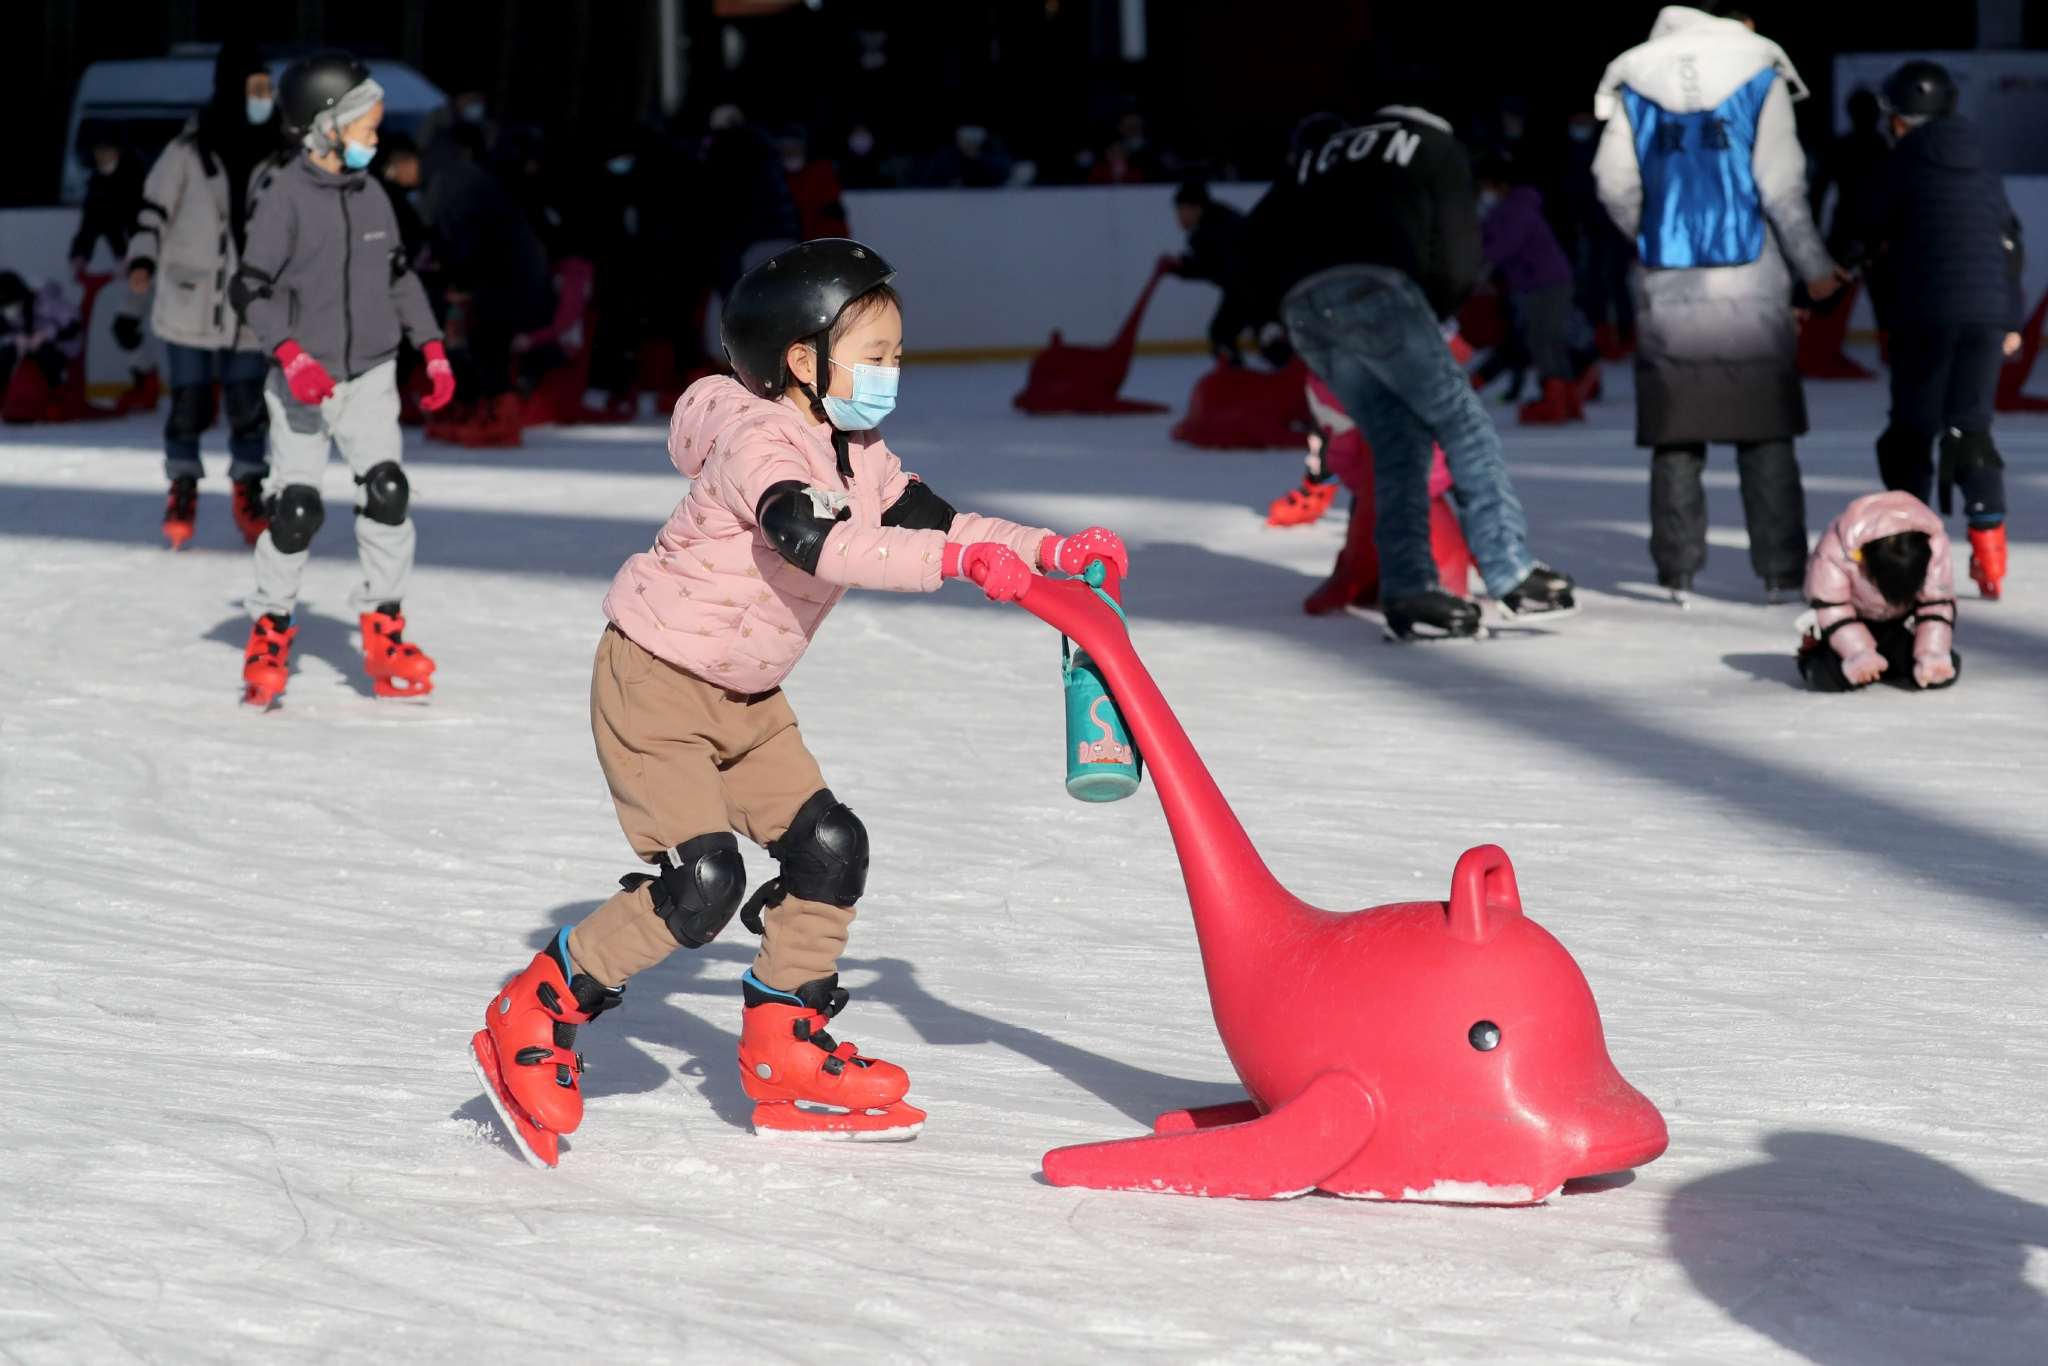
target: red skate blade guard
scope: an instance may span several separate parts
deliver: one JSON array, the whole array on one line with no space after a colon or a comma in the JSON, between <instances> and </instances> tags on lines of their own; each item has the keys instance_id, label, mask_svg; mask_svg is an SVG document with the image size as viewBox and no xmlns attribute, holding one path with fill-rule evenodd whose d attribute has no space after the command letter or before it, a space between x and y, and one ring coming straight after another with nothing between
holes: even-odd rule
<instances>
[{"instance_id":1,"label":"red skate blade guard","mask_svg":"<svg viewBox=\"0 0 2048 1366\"><path fill-rule=\"evenodd\" d=\"M906 1141L919 1135L927 1113L899 1100L886 1107L854 1111L808 1108L791 1101L765 1101L756 1103L752 1119L753 1130L759 1137L807 1139L817 1141Z\"/></svg>"},{"instance_id":2,"label":"red skate blade guard","mask_svg":"<svg viewBox=\"0 0 2048 1366\"><path fill-rule=\"evenodd\" d=\"M1175 1128L1146 1137L1055 1149L1044 1156L1042 1167L1051 1185L1247 1199L1275 1199L1303 1195L1346 1166L1369 1143L1376 1124L1371 1095L1349 1075L1334 1071L1321 1073L1284 1106L1248 1122L1215 1124L1219 1111L1243 1113L1235 1106L1173 1112L1159 1121Z\"/></svg>"},{"instance_id":3,"label":"red skate blade guard","mask_svg":"<svg viewBox=\"0 0 2048 1366\"><path fill-rule=\"evenodd\" d=\"M559 1161L558 1136L534 1124L505 1091L495 1046L486 1030L480 1030L473 1036L471 1051L473 1068L490 1102L523 1158L531 1165L540 1169L553 1169Z\"/></svg>"}]
</instances>

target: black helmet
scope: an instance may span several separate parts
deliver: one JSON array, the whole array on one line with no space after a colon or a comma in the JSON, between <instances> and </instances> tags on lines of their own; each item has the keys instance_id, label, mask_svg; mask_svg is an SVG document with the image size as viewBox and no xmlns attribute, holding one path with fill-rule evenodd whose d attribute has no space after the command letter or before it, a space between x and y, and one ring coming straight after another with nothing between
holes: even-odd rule
<instances>
[{"instance_id":1,"label":"black helmet","mask_svg":"<svg viewBox=\"0 0 2048 1366\"><path fill-rule=\"evenodd\" d=\"M284 133L294 141L304 136L320 113L335 107L348 92L372 77L368 68L350 52L336 49L316 53L292 63L283 73L279 82L277 104Z\"/></svg>"},{"instance_id":2,"label":"black helmet","mask_svg":"<svg viewBox=\"0 0 2048 1366\"><path fill-rule=\"evenodd\" d=\"M1889 113L1904 116L1944 115L1953 113L1957 98L1957 88L1948 70L1938 63L1923 58L1904 63L1886 79L1882 88L1883 103Z\"/></svg>"},{"instance_id":3,"label":"black helmet","mask_svg":"<svg viewBox=\"0 0 2048 1366\"><path fill-rule=\"evenodd\" d=\"M849 239L829 238L807 242L779 254L742 276L725 302L721 318L721 342L741 382L755 395L766 398L781 396L788 382L784 359L789 346L804 339L818 338L821 370L827 359L827 333L847 303L893 278L895 270L872 249Z\"/></svg>"}]
</instances>

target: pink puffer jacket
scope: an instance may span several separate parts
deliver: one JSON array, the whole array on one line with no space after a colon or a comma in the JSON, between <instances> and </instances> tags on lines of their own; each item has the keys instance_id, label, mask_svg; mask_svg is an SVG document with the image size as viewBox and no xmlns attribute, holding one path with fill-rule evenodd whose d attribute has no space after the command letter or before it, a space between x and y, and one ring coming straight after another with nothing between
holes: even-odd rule
<instances>
[{"instance_id":1,"label":"pink puffer jacket","mask_svg":"<svg viewBox=\"0 0 2048 1366\"><path fill-rule=\"evenodd\" d=\"M1808 562L1804 593L1817 607L1818 624L1824 632L1838 622L1848 622L1827 637L1837 654L1846 659L1875 647L1874 637L1862 621L1893 621L1912 611L1887 602L1853 557L1867 542L1895 534L1914 531L1927 533L1933 554L1916 602L1953 604L1955 595L1950 544L1940 518L1912 494L1894 491L1858 497L1830 524ZM1952 645L1952 626L1930 614L1921 617L1915 630L1914 657L1947 660Z\"/></svg>"},{"instance_id":2,"label":"pink puffer jacket","mask_svg":"<svg viewBox=\"0 0 2048 1366\"><path fill-rule=\"evenodd\" d=\"M604 601L604 612L626 635L657 656L701 678L750 694L781 684L847 587L926 592L939 588L944 543L1003 542L1037 570L1039 548L1051 531L965 513L957 513L950 532L882 526L882 514L901 496L911 479L875 431L851 435L852 481L840 479L828 427L813 425L787 400L761 399L727 376L703 378L684 392L673 413L668 449L677 470L694 481L649 550L624 563ZM815 577L788 563L760 534L754 511L767 488L789 479L843 498L851 514L827 536Z\"/></svg>"}]
</instances>

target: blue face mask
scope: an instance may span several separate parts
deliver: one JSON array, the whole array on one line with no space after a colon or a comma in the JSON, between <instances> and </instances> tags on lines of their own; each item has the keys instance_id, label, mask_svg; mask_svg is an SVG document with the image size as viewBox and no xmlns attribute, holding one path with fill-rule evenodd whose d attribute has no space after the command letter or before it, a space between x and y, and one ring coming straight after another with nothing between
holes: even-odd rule
<instances>
[{"instance_id":1,"label":"blue face mask","mask_svg":"<svg viewBox=\"0 0 2048 1366\"><path fill-rule=\"evenodd\" d=\"M366 169L375 158L376 150L374 146L368 146L351 140L344 143L342 159L345 167L351 171Z\"/></svg>"},{"instance_id":2,"label":"blue face mask","mask_svg":"<svg viewBox=\"0 0 2048 1366\"><path fill-rule=\"evenodd\" d=\"M271 117L274 107L274 101L270 98L246 97L245 104L247 121L252 125L260 125L266 123Z\"/></svg>"},{"instance_id":3,"label":"blue face mask","mask_svg":"<svg viewBox=\"0 0 2048 1366\"><path fill-rule=\"evenodd\" d=\"M843 431L862 431L874 429L894 410L901 368L862 364L846 366L835 360L831 364L850 371L853 377L853 393L849 399L826 395L821 398L828 418L833 426Z\"/></svg>"}]
</instances>

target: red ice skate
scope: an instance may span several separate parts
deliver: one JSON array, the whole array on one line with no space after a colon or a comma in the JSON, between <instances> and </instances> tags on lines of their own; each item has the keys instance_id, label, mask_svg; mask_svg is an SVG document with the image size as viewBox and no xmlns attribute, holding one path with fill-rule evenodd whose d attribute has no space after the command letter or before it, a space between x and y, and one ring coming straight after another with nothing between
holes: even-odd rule
<instances>
[{"instance_id":1,"label":"red ice skate","mask_svg":"<svg viewBox=\"0 0 2048 1366\"><path fill-rule=\"evenodd\" d=\"M181 549L193 538L196 530L196 515L198 492L197 480L189 476L174 479L170 486L162 526L162 530L174 551Z\"/></svg>"},{"instance_id":2,"label":"red ice skate","mask_svg":"<svg viewBox=\"0 0 2048 1366\"><path fill-rule=\"evenodd\" d=\"M1331 506L1341 485L1335 477L1319 482L1306 476L1300 485L1272 503L1266 520L1269 526L1294 526L1311 524L1321 519Z\"/></svg>"},{"instance_id":3,"label":"red ice skate","mask_svg":"<svg viewBox=\"0 0 2048 1366\"><path fill-rule=\"evenodd\" d=\"M1969 529L1968 534L1972 553L1969 574L1978 585L1982 598L1993 600L2001 598L2002 582L2007 570L2007 544L2003 523L1990 529Z\"/></svg>"},{"instance_id":4,"label":"red ice skate","mask_svg":"<svg viewBox=\"0 0 2048 1366\"><path fill-rule=\"evenodd\" d=\"M233 486L232 505L234 520L246 543L253 546L267 528L270 520L264 504L262 478L258 476L235 481Z\"/></svg>"},{"instance_id":5,"label":"red ice skate","mask_svg":"<svg viewBox=\"0 0 2048 1366\"><path fill-rule=\"evenodd\" d=\"M363 642L365 670L372 680L375 694L380 697L418 698L432 692L431 676L436 664L415 645L401 640L405 623L396 603L386 603L379 609L364 613L359 618Z\"/></svg>"},{"instance_id":6,"label":"red ice skate","mask_svg":"<svg viewBox=\"0 0 2048 1366\"><path fill-rule=\"evenodd\" d=\"M272 614L260 617L253 624L245 653L244 684L243 705L266 710L284 691L288 682L290 650L296 633L296 627L291 618Z\"/></svg>"},{"instance_id":7,"label":"red ice skate","mask_svg":"<svg viewBox=\"0 0 2048 1366\"><path fill-rule=\"evenodd\" d=\"M573 1049L577 1027L621 1002L621 992L578 973L573 989L563 966L566 956L566 930L549 949L542 951L494 997L486 1013L486 1026L472 1037L472 1061L488 1097L525 1159L535 1167L553 1168L559 1161L559 1136L575 1131L584 1113L579 1078L584 1065Z\"/></svg>"},{"instance_id":8,"label":"red ice skate","mask_svg":"<svg viewBox=\"0 0 2048 1366\"><path fill-rule=\"evenodd\" d=\"M756 1103L752 1124L757 1135L850 1141L894 1141L912 1139L920 1132L926 1113L903 1102L909 1084L906 1072L897 1065L861 1056L853 1043L836 1041L826 1032L830 1019L847 1003L847 993L837 987L837 975L807 983L792 993L768 988L749 972L742 979L746 1004L738 1054L743 1089Z\"/></svg>"}]
</instances>

